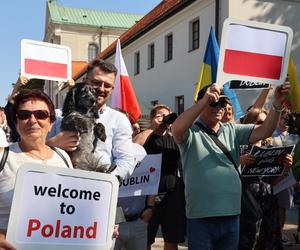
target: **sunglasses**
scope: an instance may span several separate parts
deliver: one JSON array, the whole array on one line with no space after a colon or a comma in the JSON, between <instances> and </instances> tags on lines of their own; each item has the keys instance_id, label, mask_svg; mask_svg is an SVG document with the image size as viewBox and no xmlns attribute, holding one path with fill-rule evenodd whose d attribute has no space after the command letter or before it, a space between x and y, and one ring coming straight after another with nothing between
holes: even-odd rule
<instances>
[{"instance_id":1,"label":"sunglasses","mask_svg":"<svg viewBox=\"0 0 300 250\"><path fill-rule=\"evenodd\" d=\"M50 116L48 111L46 110L37 110L33 111L25 110L18 110L17 113L17 118L21 120L25 120L30 119L32 115L34 115L36 119L43 120L47 119Z\"/></svg>"},{"instance_id":2,"label":"sunglasses","mask_svg":"<svg viewBox=\"0 0 300 250\"><path fill-rule=\"evenodd\" d=\"M218 107L225 108L226 107L228 102L227 101L223 99L224 100L220 100L217 102L213 102L209 104L211 107L215 107L220 106Z\"/></svg>"}]
</instances>

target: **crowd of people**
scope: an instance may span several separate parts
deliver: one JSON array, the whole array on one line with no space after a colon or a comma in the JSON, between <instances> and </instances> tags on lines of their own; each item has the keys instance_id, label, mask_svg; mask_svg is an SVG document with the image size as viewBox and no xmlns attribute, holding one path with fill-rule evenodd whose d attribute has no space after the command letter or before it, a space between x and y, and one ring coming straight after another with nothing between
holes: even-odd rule
<instances>
[{"instance_id":1,"label":"crowd of people","mask_svg":"<svg viewBox=\"0 0 300 250\"><path fill-rule=\"evenodd\" d=\"M192 250L211 249L246 249L283 249L284 239L282 232L285 221L286 210L292 206L293 190L292 186L275 195L271 188L289 175L299 176L299 157L288 154L283 158L284 175L275 177L245 177L240 175L241 169L248 165L255 165L256 159L249 151L252 146L267 147L297 145L295 149L299 151L298 135L289 134L286 118L290 111L284 106L290 90L290 85L288 81L275 88L271 109L267 111L263 107L267 96L270 90L264 90L240 121L234 121L234 110L229 98L221 93L220 85L214 84L202 89L199 93L197 102L181 114L174 122L166 122L164 118L172 113L171 109L163 104L155 105L150 112L150 126L142 131L136 121L131 121L125 113L109 107L107 103L113 92L117 71L114 65L105 61L96 59L89 64L84 83L90 85L96 92L99 118L95 121L104 124L107 139L103 142L97 139L95 152L106 165L116 165L110 173L121 181L130 176L135 168L137 154L141 155L162 153L160 184L157 195L119 198L118 205L124 216L115 227L114 235L115 239L114 249L140 250L151 249L160 226L164 241L164 250L177 250L179 243L188 242L188 248ZM80 133L73 131L59 131L60 117L49 97L40 90L25 90L20 88L30 82L26 78L20 77L5 108L0 108L0 157L6 157L0 175L0 249L16 249L5 239L17 170L23 163L32 162L53 166L73 168L68 152L74 151L80 143ZM247 186L263 210L261 218L254 220L241 211L241 198L243 189L241 185Z\"/></svg>"}]
</instances>

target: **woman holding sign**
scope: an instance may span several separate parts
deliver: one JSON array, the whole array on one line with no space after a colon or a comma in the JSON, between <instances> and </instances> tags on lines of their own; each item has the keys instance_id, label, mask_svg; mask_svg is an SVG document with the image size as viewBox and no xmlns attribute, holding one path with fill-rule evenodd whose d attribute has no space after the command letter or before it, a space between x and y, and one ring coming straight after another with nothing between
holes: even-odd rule
<instances>
[{"instance_id":1,"label":"woman holding sign","mask_svg":"<svg viewBox=\"0 0 300 250\"><path fill-rule=\"evenodd\" d=\"M0 167L0 238L4 237L6 232L14 190L14 185L17 171L23 164L32 163L42 164L46 166L67 167L72 167L72 164L67 153L60 149L49 147L46 143L46 138L48 133L51 129L55 120L54 106L51 100L46 94L39 90L23 90L14 97L14 103L12 107L12 115L14 123L20 136L20 141L12 144L6 148L0 148L0 156L1 160Z\"/></svg>"},{"instance_id":2,"label":"woman holding sign","mask_svg":"<svg viewBox=\"0 0 300 250\"><path fill-rule=\"evenodd\" d=\"M240 231L239 250L253 249L255 246L255 249L280 249L282 248L280 227L278 217L278 207L276 203L276 199L272 191L272 185L277 182L283 177L273 176L267 177L261 176L259 177L243 177L244 184L248 186L249 189L257 200L261 207L263 212L263 216L261 220L258 221L254 220L242 212L240 216ZM265 120L268 113L266 110L257 108L251 108L245 117L243 123L246 124L262 125ZM241 166L256 165L256 157L249 154L252 145L243 145L241 148ZM283 164L286 172L292 166L293 160L292 155L287 154L283 160ZM263 147L269 147L272 143L272 138L266 138L268 139L261 140L255 143L256 146ZM259 230L259 236L256 235Z\"/></svg>"}]
</instances>

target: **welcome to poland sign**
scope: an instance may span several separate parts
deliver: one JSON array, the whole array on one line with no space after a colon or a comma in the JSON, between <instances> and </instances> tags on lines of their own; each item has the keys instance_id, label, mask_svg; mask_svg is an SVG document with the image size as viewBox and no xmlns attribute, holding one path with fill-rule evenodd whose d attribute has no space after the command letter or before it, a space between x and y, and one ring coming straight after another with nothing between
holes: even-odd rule
<instances>
[{"instance_id":1,"label":"welcome to poland sign","mask_svg":"<svg viewBox=\"0 0 300 250\"><path fill-rule=\"evenodd\" d=\"M14 194L7 235L8 240L14 244L18 250L52 250L56 249L73 250L99 250L109 249L111 245L114 225L119 183L116 177L108 174L99 173L84 171L76 169L68 169L37 164L30 164L20 167L18 172Z\"/></svg>"}]
</instances>

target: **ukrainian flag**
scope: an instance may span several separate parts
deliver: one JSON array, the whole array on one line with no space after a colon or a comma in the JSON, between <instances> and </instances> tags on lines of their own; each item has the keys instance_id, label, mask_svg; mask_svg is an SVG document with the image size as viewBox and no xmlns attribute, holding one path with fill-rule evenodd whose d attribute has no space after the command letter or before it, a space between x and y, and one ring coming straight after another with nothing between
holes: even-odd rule
<instances>
[{"instance_id":1,"label":"ukrainian flag","mask_svg":"<svg viewBox=\"0 0 300 250\"><path fill-rule=\"evenodd\" d=\"M218 65L219 53L219 48L213 28L211 26L210 32L209 39L208 39L204 58L199 78L194 97L195 103L197 100L198 92L204 87L216 82L216 78ZM225 83L223 87L224 94L228 96L230 100L234 110L234 116L235 120L239 119L243 114L241 107L237 98L236 94L233 90L229 88L229 83Z\"/></svg>"},{"instance_id":2,"label":"ukrainian flag","mask_svg":"<svg viewBox=\"0 0 300 250\"><path fill-rule=\"evenodd\" d=\"M289 60L288 73L288 77L291 87L289 98L289 101L291 106L291 110L294 112L300 112L300 87L298 79L297 73L293 60L292 55L291 55Z\"/></svg>"},{"instance_id":3,"label":"ukrainian flag","mask_svg":"<svg viewBox=\"0 0 300 250\"><path fill-rule=\"evenodd\" d=\"M207 43L206 48L206 49L202 66L199 78L194 97L195 102L196 102L198 94L199 91L206 86L216 82L217 69L218 65L219 52L219 48L213 28L211 26L210 33Z\"/></svg>"}]
</instances>

